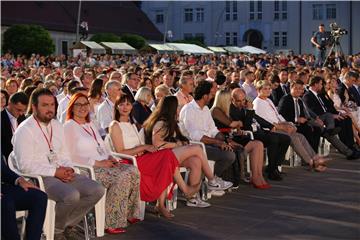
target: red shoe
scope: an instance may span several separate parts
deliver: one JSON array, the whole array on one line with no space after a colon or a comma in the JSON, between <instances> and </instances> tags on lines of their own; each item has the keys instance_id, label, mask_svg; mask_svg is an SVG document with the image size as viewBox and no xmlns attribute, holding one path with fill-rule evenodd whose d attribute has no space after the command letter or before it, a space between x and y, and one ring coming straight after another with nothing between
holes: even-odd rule
<instances>
[{"instance_id":1,"label":"red shoe","mask_svg":"<svg viewBox=\"0 0 360 240\"><path fill-rule=\"evenodd\" d=\"M104 230L106 231L105 232L109 234L116 234L125 233L126 231L126 229L120 228L108 228Z\"/></svg>"},{"instance_id":2,"label":"red shoe","mask_svg":"<svg viewBox=\"0 0 360 240\"><path fill-rule=\"evenodd\" d=\"M141 221L141 220L136 218L132 218L127 220L130 224L134 224Z\"/></svg>"},{"instance_id":3,"label":"red shoe","mask_svg":"<svg viewBox=\"0 0 360 240\"><path fill-rule=\"evenodd\" d=\"M253 187L259 189L267 189L272 187L268 184L258 185L257 185L253 183L252 182Z\"/></svg>"}]
</instances>

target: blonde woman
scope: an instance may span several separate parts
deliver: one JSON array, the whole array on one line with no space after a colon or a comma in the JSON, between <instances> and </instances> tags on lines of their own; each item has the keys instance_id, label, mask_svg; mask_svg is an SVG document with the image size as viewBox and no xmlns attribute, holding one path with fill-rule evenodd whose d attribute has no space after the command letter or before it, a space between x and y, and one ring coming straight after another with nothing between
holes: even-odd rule
<instances>
[{"instance_id":1,"label":"blonde woman","mask_svg":"<svg viewBox=\"0 0 360 240\"><path fill-rule=\"evenodd\" d=\"M241 136L241 131L239 131L242 126L241 121L232 121L229 114L231 101L231 94L229 90L220 90L216 93L213 106L210 110L216 126L220 129L224 129L229 128L238 130L238 135L234 136L233 140L240 144L243 144L245 152L250 154L250 163L252 175L252 183L255 188L263 189L270 188L270 186L264 179L262 174L263 170L263 152L264 148L262 142L255 140L251 140L247 138ZM244 173L240 174L244 176ZM240 164L243 166L245 164Z\"/></svg>"}]
</instances>

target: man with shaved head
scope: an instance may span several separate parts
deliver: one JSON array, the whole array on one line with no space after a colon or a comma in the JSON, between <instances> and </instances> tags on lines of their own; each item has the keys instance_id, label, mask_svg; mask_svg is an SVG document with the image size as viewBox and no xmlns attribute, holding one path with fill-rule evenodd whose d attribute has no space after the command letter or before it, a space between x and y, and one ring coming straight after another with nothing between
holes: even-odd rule
<instances>
[{"instance_id":1,"label":"man with shaved head","mask_svg":"<svg viewBox=\"0 0 360 240\"><path fill-rule=\"evenodd\" d=\"M252 107L252 103L246 99L246 94L244 90L239 88L237 88L232 91L231 95L230 116L234 121L242 121L244 130L248 130L253 131L254 139L262 141L264 145L267 149L269 164L267 168L268 176L269 180L281 180L282 178L278 170L278 166L280 166L284 160L286 152L290 144L290 137L284 134L272 132L274 126L256 114Z\"/></svg>"}]
</instances>

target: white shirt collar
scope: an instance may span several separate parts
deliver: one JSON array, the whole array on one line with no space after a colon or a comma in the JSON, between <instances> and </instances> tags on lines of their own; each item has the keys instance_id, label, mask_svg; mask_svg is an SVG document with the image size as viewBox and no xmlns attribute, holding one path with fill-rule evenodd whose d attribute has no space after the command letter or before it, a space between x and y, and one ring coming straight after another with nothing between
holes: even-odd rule
<instances>
[{"instance_id":1,"label":"white shirt collar","mask_svg":"<svg viewBox=\"0 0 360 240\"><path fill-rule=\"evenodd\" d=\"M310 88L308 89L317 97L318 97L318 93L313 90Z\"/></svg>"}]
</instances>

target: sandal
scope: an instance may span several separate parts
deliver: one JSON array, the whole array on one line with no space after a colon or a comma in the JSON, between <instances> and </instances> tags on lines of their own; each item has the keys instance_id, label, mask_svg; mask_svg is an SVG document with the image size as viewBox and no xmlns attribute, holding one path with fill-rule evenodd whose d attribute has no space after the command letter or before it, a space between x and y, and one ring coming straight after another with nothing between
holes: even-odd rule
<instances>
[{"instance_id":1,"label":"sandal","mask_svg":"<svg viewBox=\"0 0 360 240\"><path fill-rule=\"evenodd\" d=\"M315 159L311 160L310 164L309 162L310 170L312 170L318 172L324 172L327 168L325 164L326 161L320 158L319 159Z\"/></svg>"}]
</instances>

